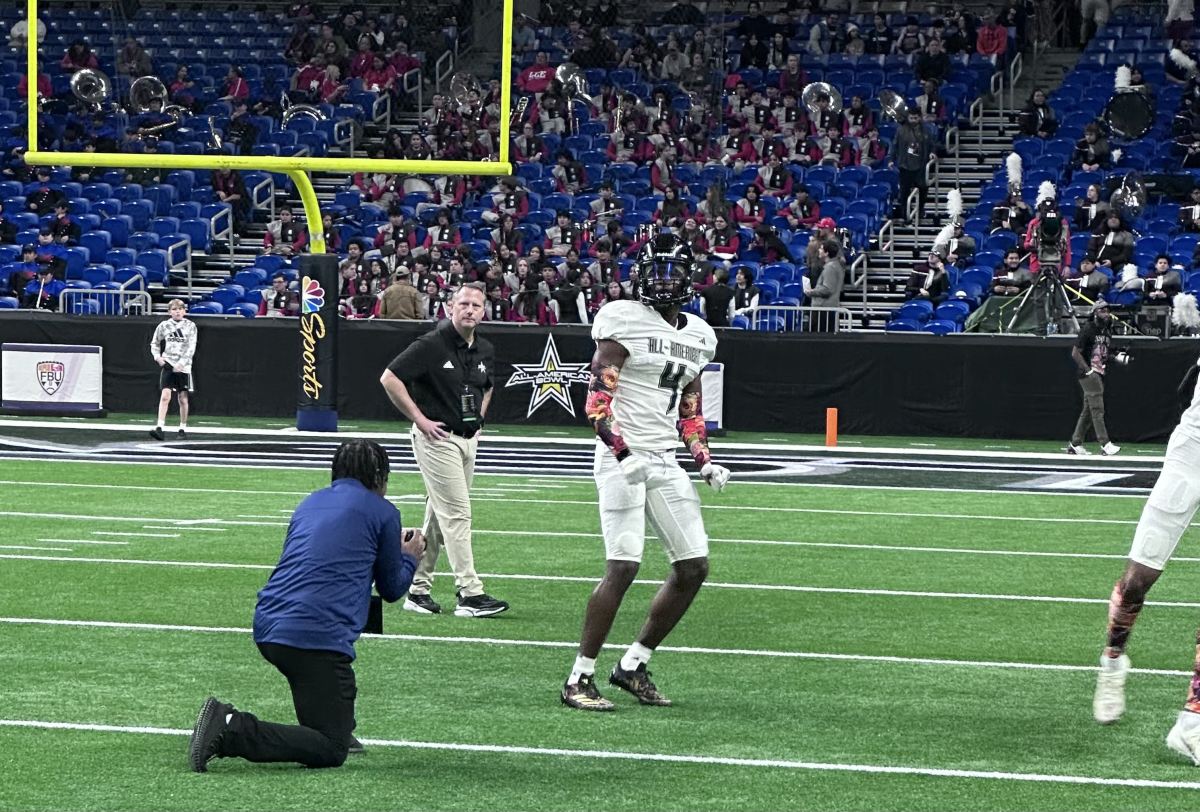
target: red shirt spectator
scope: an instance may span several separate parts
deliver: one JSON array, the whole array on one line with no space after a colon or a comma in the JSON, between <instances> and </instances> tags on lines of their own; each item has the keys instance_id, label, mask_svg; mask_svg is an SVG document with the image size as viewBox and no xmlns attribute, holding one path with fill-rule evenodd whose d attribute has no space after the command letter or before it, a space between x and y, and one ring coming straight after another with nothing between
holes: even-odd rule
<instances>
[{"instance_id":1,"label":"red shirt spectator","mask_svg":"<svg viewBox=\"0 0 1200 812\"><path fill-rule=\"evenodd\" d=\"M526 93L541 93L545 91L555 76L554 68L548 64L548 54L544 52L538 52L535 63L522 71L517 78L517 86Z\"/></svg>"},{"instance_id":2,"label":"red shirt spectator","mask_svg":"<svg viewBox=\"0 0 1200 812\"><path fill-rule=\"evenodd\" d=\"M1008 42L1008 33L1006 28L996 23L994 16L986 15L984 19L984 24L980 26L977 32L977 52L982 55L989 56L1001 56L1006 53Z\"/></svg>"},{"instance_id":3,"label":"red shirt spectator","mask_svg":"<svg viewBox=\"0 0 1200 812\"><path fill-rule=\"evenodd\" d=\"M38 92L43 98L48 99L53 96L52 82L47 74L39 73L37 81ZM22 72L19 79L17 87L18 97L25 98L27 94L27 77L26 73Z\"/></svg>"}]
</instances>

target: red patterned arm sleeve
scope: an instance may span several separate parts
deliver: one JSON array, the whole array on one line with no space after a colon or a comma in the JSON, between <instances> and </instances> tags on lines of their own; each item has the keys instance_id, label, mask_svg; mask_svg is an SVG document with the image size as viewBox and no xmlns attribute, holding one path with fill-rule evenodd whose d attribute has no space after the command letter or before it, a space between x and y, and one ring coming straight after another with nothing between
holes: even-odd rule
<instances>
[{"instance_id":1,"label":"red patterned arm sleeve","mask_svg":"<svg viewBox=\"0 0 1200 812\"><path fill-rule=\"evenodd\" d=\"M585 410L589 421L600 440L611 450L619 461L631 453L617 426L613 409L613 403L621 370L628 356L627 352L619 343L609 340L597 341L597 349L592 361L591 376Z\"/></svg>"},{"instance_id":2,"label":"red patterned arm sleeve","mask_svg":"<svg viewBox=\"0 0 1200 812\"><path fill-rule=\"evenodd\" d=\"M684 388L681 395L677 427L681 438L699 469L711 461L711 454L708 443L706 423L702 411L702 393L699 375Z\"/></svg>"}]
</instances>

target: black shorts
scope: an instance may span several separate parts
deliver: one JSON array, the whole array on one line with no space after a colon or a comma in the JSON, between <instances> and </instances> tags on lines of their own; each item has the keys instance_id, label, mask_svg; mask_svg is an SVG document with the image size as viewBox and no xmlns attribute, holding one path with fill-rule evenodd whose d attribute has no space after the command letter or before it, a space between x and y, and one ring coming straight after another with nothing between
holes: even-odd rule
<instances>
[{"instance_id":1,"label":"black shorts","mask_svg":"<svg viewBox=\"0 0 1200 812\"><path fill-rule=\"evenodd\" d=\"M160 381L159 385L160 391L164 389L169 389L176 392L189 392L193 391L192 384L192 377L190 373L183 373L174 371L169 365L164 365L160 370Z\"/></svg>"}]
</instances>

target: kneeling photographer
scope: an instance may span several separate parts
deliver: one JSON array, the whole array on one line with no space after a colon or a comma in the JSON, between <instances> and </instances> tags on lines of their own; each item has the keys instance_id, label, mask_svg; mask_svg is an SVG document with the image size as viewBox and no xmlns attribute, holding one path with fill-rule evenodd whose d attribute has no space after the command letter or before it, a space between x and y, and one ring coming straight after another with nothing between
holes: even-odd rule
<instances>
[{"instance_id":1,"label":"kneeling photographer","mask_svg":"<svg viewBox=\"0 0 1200 812\"><path fill-rule=\"evenodd\" d=\"M1110 441L1105 422L1104 399L1104 381L1107 365L1110 360L1122 365L1128 364L1133 357L1123 351L1114 351L1111 346L1112 318L1108 303L1101 299L1093 306L1091 314L1081 328L1076 342L1072 349L1072 358L1078 369L1080 386L1083 396L1082 408L1069 445L1066 450L1068 454L1085 455L1091 454L1083 445L1089 427L1093 428L1103 455L1108 456L1118 453L1121 448Z\"/></svg>"}]
</instances>

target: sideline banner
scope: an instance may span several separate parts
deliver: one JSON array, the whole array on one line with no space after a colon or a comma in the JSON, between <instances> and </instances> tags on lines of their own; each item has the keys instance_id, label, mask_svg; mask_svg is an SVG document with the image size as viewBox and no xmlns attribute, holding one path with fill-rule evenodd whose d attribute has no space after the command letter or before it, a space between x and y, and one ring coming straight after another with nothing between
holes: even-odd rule
<instances>
[{"instance_id":1,"label":"sideline banner","mask_svg":"<svg viewBox=\"0 0 1200 812\"><path fill-rule=\"evenodd\" d=\"M102 400L103 358L101 346L5 343L0 345L0 409L10 413L65 414L84 416L105 416Z\"/></svg>"},{"instance_id":2,"label":"sideline banner","mask_svg":"<svg viewBox=\"0 0 1200 812\"><path fill-rule=\"evenodd\" d=\"M296 429L310 431L337 431L337 401L338 353L337 342L339 322L338 304L339 284L338 261L335 255L303 255L300 259L300 294L298 388Z\"/></svg>"}]
</instances>

